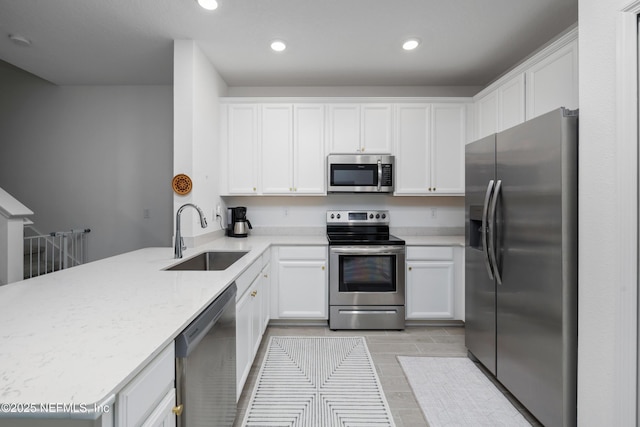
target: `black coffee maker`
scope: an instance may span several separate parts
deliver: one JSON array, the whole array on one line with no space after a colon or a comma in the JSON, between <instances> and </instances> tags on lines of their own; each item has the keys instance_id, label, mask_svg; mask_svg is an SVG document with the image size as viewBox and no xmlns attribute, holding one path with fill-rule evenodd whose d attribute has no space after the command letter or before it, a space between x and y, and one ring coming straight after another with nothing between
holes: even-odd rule
<instances>
[{"instance_id":1,"label":"black coffee maker","mask_svg":"<svg viewBox=\"0 0 640 427\"><path fill-rule=\"evenodd\" d=\"M246 207L229 207L227 215L227 236L232 237L247 237L248 233L248 230L252 229L251 223L246 217Z\"/></svg>"}]
</instances>

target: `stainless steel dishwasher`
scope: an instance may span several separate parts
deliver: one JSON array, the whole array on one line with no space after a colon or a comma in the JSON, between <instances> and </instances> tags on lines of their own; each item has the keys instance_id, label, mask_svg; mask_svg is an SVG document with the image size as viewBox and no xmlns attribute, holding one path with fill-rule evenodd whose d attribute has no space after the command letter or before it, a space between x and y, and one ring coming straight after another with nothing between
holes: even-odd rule
<instances>
[{"instance_id":1,"label":"stainless steel dishwasher","mask_svg":"<svg viewBox=\"0 0 640 427\"><path fill-rule=\"evenodd\" d=\"M190 324L176 339L176 409L177 427L232 426L236 415L236 330L235 303L237 288L234 282Z\"/></svg>"}]
</instances>

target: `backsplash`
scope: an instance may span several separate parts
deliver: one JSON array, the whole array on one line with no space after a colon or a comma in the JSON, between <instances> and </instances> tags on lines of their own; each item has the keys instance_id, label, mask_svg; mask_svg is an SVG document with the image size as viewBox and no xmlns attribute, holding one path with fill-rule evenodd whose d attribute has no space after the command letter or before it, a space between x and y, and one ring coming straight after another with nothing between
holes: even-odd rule
<instances>
[{"instance_id":1,"label":"backsplash","mask_svg":"<svg viewBox=\"0 0 640 427\"><path fill-rule=\"evenodd\" d=\"M272 197L268 196L222 196L228 207L247 206L247 216L257 233L272 234L263 228L285 227L289 229L293 227L306 227L317 228L321 234L325 226L327 210L372 209L389 210L392 230L403 229L403 234L418 235L441 234L464 234L464 197L411 197L374 194L332 194L327 196Z\"/></svg>"}]
</instances>

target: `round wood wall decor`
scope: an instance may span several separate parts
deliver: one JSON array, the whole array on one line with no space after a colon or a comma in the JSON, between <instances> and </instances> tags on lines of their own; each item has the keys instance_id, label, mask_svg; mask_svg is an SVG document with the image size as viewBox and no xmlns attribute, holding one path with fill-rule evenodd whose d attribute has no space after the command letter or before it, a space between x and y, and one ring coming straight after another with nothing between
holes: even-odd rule
<instances>
[{"instance_id":1,"label":"round wood wall decor","mask_svg":"<svg viewBox=\"0 0 640 427\"><path fill-rule=\"evenodd\" d=\"M172 185L174 192L180 195L184 195L188 194L191 190L193 185L190 177L184 174L178 174L173 178Z\"/></svg>"}]
</instances>

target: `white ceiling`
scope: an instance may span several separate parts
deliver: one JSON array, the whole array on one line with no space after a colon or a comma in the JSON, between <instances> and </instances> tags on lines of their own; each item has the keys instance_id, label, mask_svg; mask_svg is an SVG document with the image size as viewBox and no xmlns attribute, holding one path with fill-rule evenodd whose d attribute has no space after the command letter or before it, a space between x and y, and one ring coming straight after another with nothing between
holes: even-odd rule
<instances>
[{"instance_id":1,"label":"white ceiling","mask_svg":"<svg viewBox=\"0 0 640 427\"><path fill-rule=\"evenodd\" d=\"M172 84L172 39L195 39L230 86L483 86L577 21L577 0L218 0L220 7L211 13L202 9L192 0L0 0L0 59L57 84L66 85L91 84ZM408 53L400 48L406 37L417 37L423 41L417 50ZM270 41L277 38L287 41L288 49L279 55L269 49ZM19 46L8 38L12 34L22 35L33 42L30 47Z\"/></svg>"}]
</instances>

